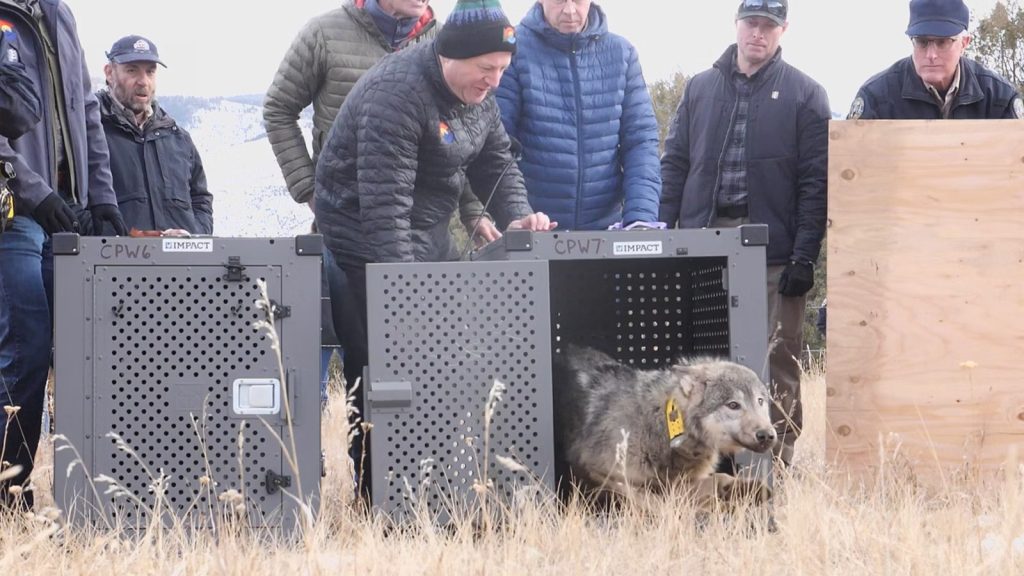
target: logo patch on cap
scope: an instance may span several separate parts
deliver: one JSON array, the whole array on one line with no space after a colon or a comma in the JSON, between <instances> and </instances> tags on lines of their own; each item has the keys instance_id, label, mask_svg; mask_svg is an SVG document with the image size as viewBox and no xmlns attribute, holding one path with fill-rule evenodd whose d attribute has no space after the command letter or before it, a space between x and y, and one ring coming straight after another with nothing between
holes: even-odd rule
<instances>
[{"instance_id":1,"label":"logo patch on cap","mask_svg":"<svg viewBox=\"0 0 1024 576\"><path fill-rule=\"evenodd\" d=\"M516 40L515 31L513 27L509 26L504 29L503 36L503 42L510 44L516 44Z\"/></svg>"},{"instance_id":2,"label":"logo patch on cap","mask_svg":"<svg viewBox=\"0 0 1024 576\"><path fill-rule=\"evenodd\" d=\"M146 40L142 39L138 39L133 45L133 50L147 52L151 50L151 48L149 44Z\"/></svg>"},{"instance_id":3,"label":"logo patch on cap","mask_svg":"<svg viewBox=\"0 0 1024 576\"><path fill-rule=\"evenodd\" d=\"M439 125L439 136L443 144L451 144L455 142L455 137L449 126L445 121L441 121Z\"/></svg>"}]
</instances>

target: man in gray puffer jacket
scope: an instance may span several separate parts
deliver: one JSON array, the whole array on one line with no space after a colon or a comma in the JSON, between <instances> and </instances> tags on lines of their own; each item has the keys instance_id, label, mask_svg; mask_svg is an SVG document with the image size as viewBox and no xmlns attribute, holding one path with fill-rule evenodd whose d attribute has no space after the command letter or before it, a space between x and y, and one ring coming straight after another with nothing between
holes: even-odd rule
<instances>
[{"instance_id":1,"label":"man in gray puffer jacket","mask_svg":"<svg viewBox=\"0 0 1024 576\"><path fill-rule=\"evenodd\" d=\"M388 56L361 78L341 108L319 158L315 180L315 214L327 245L347 277L346 302L353 302L353 317L344 322L340 334L346 355L346 378L351 386L367 361L365 265L378 262L417 262L449 260L454 256L447 226L467 181L478 194L494 191L489 203L499 227L543 231L557 226L541 213L531 213L522 176L511 153L511 142L503 126L493 93L515 50L515 32L494 0L460 0L436 41ZM352 342L352 330L362 334L361 342Z\"/></svg>"}]
</instances>

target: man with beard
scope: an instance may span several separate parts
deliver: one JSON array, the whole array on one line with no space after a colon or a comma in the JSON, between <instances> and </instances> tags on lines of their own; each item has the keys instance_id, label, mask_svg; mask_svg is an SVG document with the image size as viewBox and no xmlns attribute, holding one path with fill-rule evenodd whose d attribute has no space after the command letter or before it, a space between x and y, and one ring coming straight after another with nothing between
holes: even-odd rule
<instances>
[{"instance_id":1,"label":"man with beard","mask_svg":"<svg viewBox=\"0 0 1024 576\"><path fill-rule=\"evenodd\" d=\"M127 225L140 230L183 230L192 234L213 234L212 196L207 188L206 177L200 156L188 132L179 126L156 102L157 70L163 63L154 44L142 36L132 35L117 40L107 54L108 62L104 68L106 86L97 92L103 126L111 156L110 163L118 203Z\"/></svg>"}]
</instances>

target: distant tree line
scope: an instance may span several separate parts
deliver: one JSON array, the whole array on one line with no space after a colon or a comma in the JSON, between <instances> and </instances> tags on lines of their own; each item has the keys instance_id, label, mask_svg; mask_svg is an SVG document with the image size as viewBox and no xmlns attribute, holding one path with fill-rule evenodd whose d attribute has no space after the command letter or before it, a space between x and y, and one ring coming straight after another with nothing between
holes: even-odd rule
<instances>
[{"instance_id":1,"label":"distant tree line","mask_svg":"<svg viewBox=\"0 0 1024 576\"><path fill-rule=\"evenodd\" d=\"M979 20L978 25L969 49L970 54L979 62L996 71L1017 87L1019 91L1024 91L1024 11L1017 0L1009 0L1005 2L998 2L989 15Z\"/></svg>"}]
</instances>

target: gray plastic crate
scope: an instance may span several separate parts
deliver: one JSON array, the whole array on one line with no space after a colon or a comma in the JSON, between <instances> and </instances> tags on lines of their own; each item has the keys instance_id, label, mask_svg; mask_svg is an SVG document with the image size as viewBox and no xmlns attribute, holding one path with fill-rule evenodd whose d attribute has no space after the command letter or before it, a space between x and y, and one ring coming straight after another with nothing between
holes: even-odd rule
<instances>
[{"instance_id":1,"label":"gray plastic crate","mask_svg":"<svg viewBox=\"0 0 1024 576\"><path fill-rule=\"evenodd\" d=\"M467 502L482 471L483 413L494 379L507 385L505 397L498 407L490 435L489 474L496 487L509 498L522 487L538 483L554 490L551 360L568 344L589 345L640 368L658 368L682 356L706 355L730 358L767 377L766 265L767 226L753 225L733 229L547 233L511 232L475 255L472 262L368 265L367 273L369 349L366 418L374 427L371 433L373 502L395 518L407 515L411 503L425 498L431 512L443 515L449 502ZM495 455L513 457L531 471L527 474L507 470L494 460ZM429 468L430 484L422 482Z\"/></svg>"},{"instance_id":2,"label":"gray plastic crate","mask_svg":"<svg viewBox=\"0 0 1024 576\"><path fill-rule=\"evenodd\" d=\"M137 527L154 520L154 480L163 477L163 523L179 520L189 527L203 527L239 501L229 502L232 489L244 500L248 525L292 530L299 510L292 495L317 508L321 470L319 388L320 258L322 253L320 236L267 239L223 239L99 238L58 235L54 237L55 271L55 320L56 432L67 439L55 441L54 501L77 523ZM257 280L264 280L274 307L284 369L284 381L269 335L255 325L267 315L255 305L260 296ZM297 471L284 457L295 440ZM286 400L293 417L290 428L286 420Z\"/></svg>"}]
</instances>

